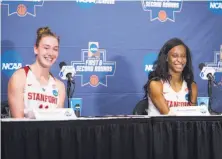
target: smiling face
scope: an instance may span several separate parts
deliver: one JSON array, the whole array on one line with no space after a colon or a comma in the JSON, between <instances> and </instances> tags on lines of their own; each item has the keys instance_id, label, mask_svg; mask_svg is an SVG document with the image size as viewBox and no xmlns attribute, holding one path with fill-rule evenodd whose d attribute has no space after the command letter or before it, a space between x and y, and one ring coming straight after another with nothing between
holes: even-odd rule
<instances>
[{"instance_id":1,"label":"smiling face","mask_svg":"<svg viewBox=\"0 0 222 159\"><path fill-rule=\"evenodd\" d=\"M186 49L183 45L180 45L173 47L168 53L167 59L168 63L169 72L180 73L182 73L183 70L186 65L187 61L187 58Z\"/></svg>"},{"instance_id":2,"label":"smiling face","mask_svg":"<svg viewBox=\"0 0 222 159\"><path fill-rule=\"evenodd\" d=\"M36 46L34 47L34 51L36 55L36 59L39 64L44 68L48 68L52 66L55 62L58 56L59 46L58 39L56 37L50 36L43 36L39 42L38 46Z\"/></svg>"}]
</instances>

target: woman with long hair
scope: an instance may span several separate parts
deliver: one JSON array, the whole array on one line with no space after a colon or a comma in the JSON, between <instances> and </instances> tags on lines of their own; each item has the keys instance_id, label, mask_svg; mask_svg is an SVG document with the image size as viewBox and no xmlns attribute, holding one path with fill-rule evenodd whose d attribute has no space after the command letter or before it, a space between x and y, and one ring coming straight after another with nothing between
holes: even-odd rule
<instances>
[{"instance_id":1,"label":"woman with long hair","mask_svg":"<svg viewBox=\"0 0 222 159\"><path fill-rule=\"evenodd\" d=\"M192 68L192 62L190 50L185 43L181 40L177 38L174 38L169 40L164 44L159 53L158 58L154 65L154 69L149 75L148 80L144 87L145 94L144 98L148 98L148 114L153 115L168 114L170 110L170 107L196 105L197 99L197 94L198 92L196 83L194 82L194 78Z\"/></svg>"}]
</instances>

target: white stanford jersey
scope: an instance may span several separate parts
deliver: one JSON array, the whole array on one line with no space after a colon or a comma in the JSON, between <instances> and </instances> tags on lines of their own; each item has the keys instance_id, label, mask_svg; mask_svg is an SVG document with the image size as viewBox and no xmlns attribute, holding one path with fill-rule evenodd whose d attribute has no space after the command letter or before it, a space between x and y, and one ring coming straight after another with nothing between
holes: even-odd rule
<instances>
[{"instance_id":1,"label":"white stanford jersey","mask_svg":"<svg viewBox=\"0 0 222 159\"><path fill-rule=\"evenodd\" d=\"M26 74L26 82L24 90L24 98L25 110L24 112L26 117L30 118L30 113L33 115L32 113L31 113L33 108L42 109L56 108L58 104L59 100L58 95L59 94L58 89L56 86L56 82L54 78L51 75L50 77L47 85L43 86L42 86L36 78L36 77L33 73L29 67L30 66L26 66L23 68Z\"/></svg>"},{"instance_id":2,"label":"white stanford jersey","mask_svg":"<svg viewBox=\"0 0 222 159\"><path fill-rule=\"evenodd\" d=\"M183 81L182 87L180 91L178 92L176 92L173 90L168 82L163 82L162 80L163 86L163 95L167 103L168 107L186 106L190 106L190 103L188 101L188 89L186 81ZM148 105L149 103L148 110L148 115L160 115L160 113L159 111L152 102L149 96L148 99Z\"/></svg>"}]
</instances>

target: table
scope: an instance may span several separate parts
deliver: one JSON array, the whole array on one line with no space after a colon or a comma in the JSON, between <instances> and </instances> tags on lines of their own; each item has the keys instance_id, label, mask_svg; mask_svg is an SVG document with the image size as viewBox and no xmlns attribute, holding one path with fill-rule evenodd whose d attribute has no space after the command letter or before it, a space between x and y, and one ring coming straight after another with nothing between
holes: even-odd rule
<instances>
[{"instance_id":1,"label":"table","mask_svg":"<svg viewBox=\"0 0 222 159\"><path fill-rule=\"evenodd\" d=\"M222 116L210 116L208 117L154 117L150 118L140 117L105 118L97 119L71 120L67 121L16 121L12 122L6 121L1 122L1 135L2 158L5 159L150 159L222 159Z\"/></svg>"}]
</instances>

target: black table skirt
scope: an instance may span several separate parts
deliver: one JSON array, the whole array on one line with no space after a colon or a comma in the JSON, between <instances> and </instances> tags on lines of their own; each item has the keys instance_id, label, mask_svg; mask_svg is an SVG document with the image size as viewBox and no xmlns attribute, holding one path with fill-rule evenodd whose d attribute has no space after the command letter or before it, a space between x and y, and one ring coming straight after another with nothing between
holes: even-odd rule
<instances>
[{"instance_id":1,"label":"black table skirt","mask_svg":"<svg viewBox=\"0 0 222 159\"><path fill-rule=\"evenodd\" d=\"M222 159L222 117L158 117L156 118L109 119L101 120L87 120L65 121L11 122L1 122L1 153L3 159Z\"/></svg>"},{"instance_id":2,"label":"black table skirt","mask_svg":"<svg viewBox=\"0 0 222 159\"><path fill-rule=\"evenodd\" d=\"M152 140L153 148L153 155L152 159L212 159L222 159L222 117L179 117L175 118L174 116L169 118L152 118L152 126L153 142Z\"/></svg>"}]
</instances>

